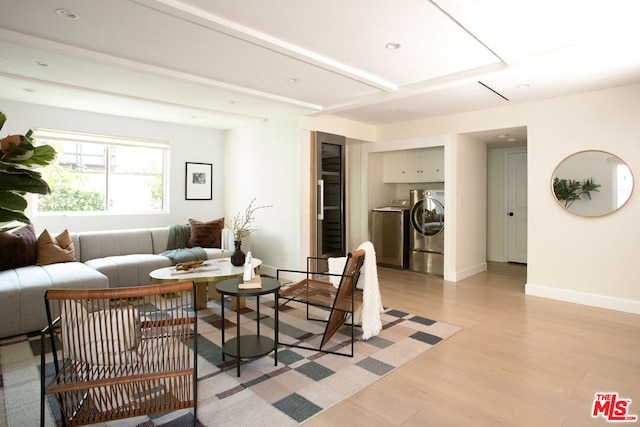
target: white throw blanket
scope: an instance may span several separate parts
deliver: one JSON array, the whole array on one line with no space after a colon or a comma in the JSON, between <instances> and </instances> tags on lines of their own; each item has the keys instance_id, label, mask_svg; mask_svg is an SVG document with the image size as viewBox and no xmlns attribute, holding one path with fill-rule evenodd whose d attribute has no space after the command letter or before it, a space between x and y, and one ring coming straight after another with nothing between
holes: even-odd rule
<instances>
[{"instance_id":1,"label":"white throw blanket","mask_svg":"<svg viewBox=\"0 0 640 427\"><path fill-rule=\"evenodd\" d=\"M360 309L354 315L354 322L362 325L363 334L361 339L366 340L377 335L382 329L380 314L383 310L379 288L376 257L374 248L372 243L367 241L361 244L358 248L365 251L365 257L357 287L363 290L363 303ZM328 262L330 274L342 274L346 263L346 257L340 257L338 258L329 258ZM331 276L331 282L336 288L342 278L338 276Z\"/></svg>"}]
</instances>

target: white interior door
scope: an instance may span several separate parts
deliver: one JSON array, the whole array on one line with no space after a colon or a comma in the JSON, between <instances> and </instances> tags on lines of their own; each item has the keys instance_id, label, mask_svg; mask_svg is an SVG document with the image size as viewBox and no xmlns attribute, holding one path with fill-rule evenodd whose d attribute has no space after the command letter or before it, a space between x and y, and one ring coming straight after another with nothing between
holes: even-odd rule
<instances>
[{"instance_id":1,"label":"white interior door","mask_svg":"<svg viewBox=\"0 0 640 427\"><path fill-rule=\"evenodd\" d=\"M524 150L523 152L511 152L507 153L507 213L507 230L506 234L507 238L507 262L527 263L527 154Z\"/></svg>"}]
</instances>

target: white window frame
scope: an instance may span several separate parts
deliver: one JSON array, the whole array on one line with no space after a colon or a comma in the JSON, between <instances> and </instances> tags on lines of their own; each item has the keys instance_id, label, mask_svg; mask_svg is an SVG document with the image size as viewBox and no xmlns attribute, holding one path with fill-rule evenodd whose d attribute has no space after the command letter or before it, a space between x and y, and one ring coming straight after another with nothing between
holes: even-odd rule
<instances>
[{"instance_id":1,"label":"white window frame","mask_svg":"<svg viewBox=\"0 0 640 427\"><path fill-rule=\"evenodd\" d=\"M127 212L119 211L110 211L107 206L106 210L96 211L77 211L55 212L43 212L38 210L36 205L34 215L44 217L78 215L107 215L112 216L138 214L154 215L157 214L167 214L169 211L169 186L170 180L169 173L170 169L169 165L170 159L170 143L166 141L136 138L104 135L56 130L41 128L35 128L33 134L34 141L38 144L38 140L55 141L89 144L96 144L112 146L143 147L155 148L164 150L163 169L162 173L163 177L163 205L162 209L153 211L131 211ZM108 185L109 175L109 168L107 163L105 165L107 175L105 185ZM109 156L107 156L107 162L109 161Z\"/></svg>"}]
</instances>

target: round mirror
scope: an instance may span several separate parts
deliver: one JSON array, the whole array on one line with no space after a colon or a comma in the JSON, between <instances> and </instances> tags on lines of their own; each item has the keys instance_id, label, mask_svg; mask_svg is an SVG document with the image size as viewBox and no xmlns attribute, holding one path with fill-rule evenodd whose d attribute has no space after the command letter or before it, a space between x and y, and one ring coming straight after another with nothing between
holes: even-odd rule
<instances>
[{"instance_id":1,"label":"round mirror","mask_svg":"<svg viewBox=\"0 0 640 427\"><path fill-rule=\"evenodd\" d=\"M555 197L560 206L575 214L591 217L606 215L615 211L624 205L630 197L633 189L633 177L629 168L623 160L609 152L594 150L576 152L564 159L555 169L552 180L552 190Z\"/></svg>"}]
</instances>

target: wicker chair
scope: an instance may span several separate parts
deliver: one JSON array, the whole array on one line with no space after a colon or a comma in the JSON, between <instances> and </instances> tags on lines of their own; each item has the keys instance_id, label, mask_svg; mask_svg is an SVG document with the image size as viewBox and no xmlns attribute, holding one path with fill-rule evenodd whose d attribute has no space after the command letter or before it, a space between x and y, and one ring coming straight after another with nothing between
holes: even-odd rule
<instances>
[{"instance_id":1,"label":"wicker chair","mask_svg":"<svg viewBox=\"0 0 640 427\"><path fill-rule=\"evenodd\" d=\"M196 302L196 288L191 281L179 283L125 288L78 290L50 289L45 294L48 325L41 333L42 354L41 426L45 421L45 397L54 395L61 412L63 425L83 425L149 414L161 413L193 407L195 426L197 421L197 320L189 305ZM46 359L44 349L48 337L51 345L56 376L46 385L45 373Z\"/></svg>"},{"instance_id":2,"label":"wicker chair","mask_svg":"<svg viewBox=\"0 0 640 427\"><path fill-rule=\"evenodd\" d=\"M277 270L277 279L282 272L305 274L305 278L294 284L283 288L279 294L280 307L290 302L300 302L306 304L306 316L308 320L315 320L327 322L319 347L313 347L303 344L279 343L284 345L353 357L354 351L354 328L353 315L362 304L362 291L356 287L364 260L365 250L358 250L347 253L347 259L342 274L338 275L322 272L312 271L312 264L317 265L325 259L316 257L307 257L307 271L302 271L281 269ZM350 353L322 349L345 323L351 318L349 323L351 335L350 345L351 349ZM312 317L309 310L311 306L330 311L327 320ZM337 287L332 284L330 279L331 275L339 277L339 283Z\"/></svg>"}]
</instances>

